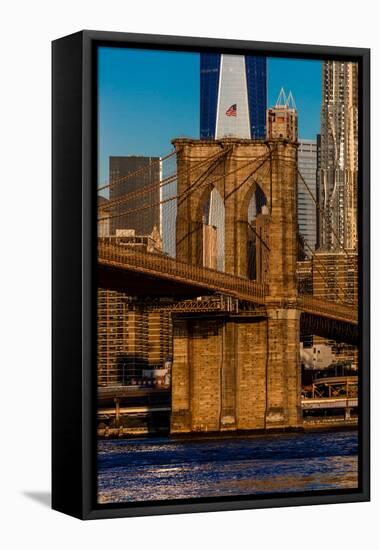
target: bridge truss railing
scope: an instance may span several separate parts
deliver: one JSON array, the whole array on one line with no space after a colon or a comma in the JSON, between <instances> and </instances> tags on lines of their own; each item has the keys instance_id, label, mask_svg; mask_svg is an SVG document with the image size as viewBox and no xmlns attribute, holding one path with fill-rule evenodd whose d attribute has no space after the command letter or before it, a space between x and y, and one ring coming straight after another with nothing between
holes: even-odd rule
<instances>
[{"instance_id":1,"label":"bridge truss railing","mask_svg":"<svg viewBox=\"0 0 379 550\"><path fill-rule=\"evenodd\" d=\"M358 324L358 310L356 305L339 303L330 301L310 295L305 294L298 297L298 302L299 306L304 312L312 314L321 315L336 320L347 321L353 324Z\"/></svg>"},{"instance_id":2,"label":"bridge truss railing","mask_svg":"<svg viewBox=\"0 0 379 550\"><path fill-rule=\"evenodd\" d=\"M112 265L117 268L128 269L182 282L186 284L208 288L209 290L227 295L234 296L242 300L263 304L268 293L268 286L255 281L246 279L200 266L192 265L158 253L141 252L132 247L115 243L115 237L98 239L98 260L101 264ZM301 295L298 299L298 307L305 312L347 322L354 324L358 324L358 311L356 306L328 301L311 295Z\"/></svg>"},{"instance_id":3,"label":"bridge truss railing","mask_svg":"<svg viewBox=\"0 0 379 550\"><path fill-rule=\"evenodd\" d=\"M237 297L241 299L263 304L268 291L268 286L254 281L208 268L183 262L162 254L137 251L134 247L114 243L115 238L108 237L98 239L98 263L121 268L131 268L135 271L159 276L166 279L181 281L187 284L198 285L220 293Z\"/></svg>"}]
</instances>

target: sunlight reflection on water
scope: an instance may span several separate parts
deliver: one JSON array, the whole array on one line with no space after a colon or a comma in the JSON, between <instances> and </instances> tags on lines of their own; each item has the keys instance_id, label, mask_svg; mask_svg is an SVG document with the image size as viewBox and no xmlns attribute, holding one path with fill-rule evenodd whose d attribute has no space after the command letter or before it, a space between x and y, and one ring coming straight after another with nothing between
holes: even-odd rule
<instances>
[{"instance_id":1,"label":"sunlight reflection on water","mask_svg":"<svg viewBox=\"0 0 379 550\"><path fill-rule=\"evenodd\" d=\"M120 440L98 441L98 503L227 496L332 489L350 489L358 487L358 438L355 432L292 434L226 439L192 440L178 440L167 438L136 440Z\"/></svg>"}]
</instances>

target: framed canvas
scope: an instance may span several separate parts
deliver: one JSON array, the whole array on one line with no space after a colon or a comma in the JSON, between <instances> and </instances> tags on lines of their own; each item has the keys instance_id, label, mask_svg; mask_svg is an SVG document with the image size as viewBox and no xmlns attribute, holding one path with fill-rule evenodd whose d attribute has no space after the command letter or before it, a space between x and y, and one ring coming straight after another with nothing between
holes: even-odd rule
<instances>
[{"instance_id":1,"label":"framed canvas","mask_svg":"<svg viewBox=\"0 0 379 550\"><path fill-rule=\"evenodd\" d=\"M82 519L364 501L369 500L369 396L369 168L369 53L367 49L84 31L53 41L53 395L52 508Z\"/></svg>"}]
</instances>

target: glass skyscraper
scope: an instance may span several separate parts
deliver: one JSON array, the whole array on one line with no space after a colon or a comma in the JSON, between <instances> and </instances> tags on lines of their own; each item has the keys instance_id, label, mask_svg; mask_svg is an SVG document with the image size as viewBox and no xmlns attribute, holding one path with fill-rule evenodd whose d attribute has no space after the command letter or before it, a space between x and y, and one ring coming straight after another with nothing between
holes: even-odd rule
<instances>
[{"instance_id":1,"label":"glass skyscraper","mask_svg":"<svg viewBox=\"0 0 379 550\"><path fill-rule=\"evenodd\" d=\"M109 194L110 201L121 199L128 194L136 191L145 186L151 186L161 180L161 165L159 157L137 156L109 156L109 179L110 183ZM110 234L114 235L118 229L135 230L136 235L142 236L151 235L155 225L160 231L160 210L159 206L160 196L160 188L157 184L151 191L121 204L113 206L110 219ZM137 210L145 207L144 216ZM130 214L123 214L128 210Z\"/></svg>"},{"instance_id":2,"label":"glass skyscraper","mask_svg":"<svg viewBox=\"0 0 379 550\"><path fill-rule=\"evenodd\" d=\"M323 61L322 82L323 97L321 113L321 122L320 197L323 214L320 218L320 227L321 247L325 250L334 250L345 249L356 250L358 245L358 223L357 208L358 186L358 64L354 62L330 61Z\"/></svg>"},{"instance_id":3,"label":"glass skyscraper","mask_svg":"<svg viewBox=\"0 0 379 550\"><path fill-rule=\"evenodd\" d=\"M304 249L305 255L309 257L316 248L317 234L317 215L316 206L313 200L301 178L299 176L298 185L298 223L299 231L305 241L305 247ZM315 198L317 191L317 171L318 149L317 140L300 139L298 149L298 168L309 189Z\"/></svg>"},{"instance_id":4,"label":"glass skyscraper","mask_svg":"<svg viewBox=\"0 0 379 550\"><path fill-rule=\"evenodd\" d=\"M264 139L266 134L267 84L267 58L260 56L248 56L208 53L202 53L200 57L200 69L201 73L200 84L200 139L218 139L224 137L237 137L249 139Z\"/></svg>"}]
</instances>

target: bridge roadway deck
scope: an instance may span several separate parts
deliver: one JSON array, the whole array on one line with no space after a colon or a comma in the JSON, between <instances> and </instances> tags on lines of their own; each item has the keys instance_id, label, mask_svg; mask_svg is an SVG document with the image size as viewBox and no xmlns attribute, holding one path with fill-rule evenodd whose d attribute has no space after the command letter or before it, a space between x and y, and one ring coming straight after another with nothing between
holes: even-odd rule
<instances>
[{"instance_id":1,"label":"bridge roadway deck","mask_svg":"<svg viewBox=\"0 0 379 550\"><path fill-rule=\"evenodd\" d=\"M123 285L128 288L136 289L142 294L159 295L158 290L161 284L157 284L157 277L163 284L161 291L162 295L177 297L190 296L194 297L203 294L221 293L230 296L249 302L265 306L269 287L251 280L199 266L189 264L164 255L142 252L125 246L112 244L106 238L98 242L98 262L100 269L99 285L109 281L119 279L115 286ZM298 297L298 308L308 314L355 325L358 323L358 310L356 306L329 301L309 295L303 295ZM147 277L150 284L146 284L142 275ZM105 274L100 273L102 269L108 270ZM126 280L124 274L129 273Z\"/></svg>"},{"instance_id":2,"label":"bridge roadway deck","mask_svg":"<svg viewBox=\"0 0 379 550\"><path fill-rule=\"evenodd\" d=\"M339 398L312 398L302 399L301 404L303 410L320 409L345 408L356 407L358 406L358 397L349 398L343 397Z\"/></svg>"},{"instance_id":3,"label":"bridge roadway deck","mask_svg":"<svg viewBox=\"0 0 379 550\"><path fill-rule=\"evenodd\" d=\"M313 380L313 385L320 385L318 384L325 385L357 385L358 383L358 376L352 375L348 376L343 376L325 377L317 378Z\"/></svg>"},{"instance_id":4,"label":"bridge roadway deck","mask_svg":"<svg viewBox=\"0 0 379 550\"><path fill-rule=\"evenodd\" d=\"M298 299L299 308L306 313L313 315L317 315L335 320L354 324L358 324L358 307L353 305L343 304L326 300L310 295L301 295Z\"/></svg>"},{"instance_id":5,"label":"bridge roadway deck","mask_svg":"<svg viewBox=\"0 0 379 550\"><path fill-rule=\"evenodd\" d=\"M347 399L341 398L339 399L310 399L302 401L302 410L311 410L338 409L353 408L358 406L358 398L351 398ZM118 414L124 415L135 414L144 414L158 412L171 412L171 406L159 405L146 405L144 406L138 406L120 407L118 410ZM116 407L105 407L103 408L99 408L98 415L114 416L116 413Z\"/></svg>"},{"instance_id":6,"label":"bridge roadway deck","mask_svg":"<svg viewBox=\"0 0 379 550\"><path fill-rule=\"evenodd\" d=\"M221 293L264 305L267 288L263 285L253 281L211 269L182 262L170 257L158 254L141 252L124 246L118 246L113 244L100 242L98 246L98 262L100 266L111 267L117 270L132 271L168 280L174 283L178 282L191 287L198 287L197 292L204 290Z\"/></svg>"},{"instance_id":7,"label":"bridge roadway deck","mask_svg":"<svg viewBox=\"0 0 379 550\"><path fill-rule=\"evenodd\" d=\"M152 387L145 387L130 385L116 385L110 386L98 387L97 392L99 400L105 400L111 398L143 397L151 395L159 395L168 394L171 390L167 387L160 387L156 388Z\"/></svg>"},{"instance_id":8,"label":"bridge roadway deck","mask_svg":"<svg viewBox=\"0 0 379 550\"><path fill-rule=\"evenodd\" d=\"M124 415L136 414L136 415L152 413L167 412L171 412L171 407L162 405L161 406L157 405L158 406L150 405L145 406L127 407L121 407L118 409L117 414ZM116 416L116 411L115 407L106 407L98 409L98 416Z\"/></svg>"},{"instance_id":9,"label":"bridge roadway deck","mask_svg":"<svg viewBox=\"0 0 379 550\"><path fill-rule=\"evenodd\" d=\"M335 397L327 398L323 398L305 398L301 400L301 406L303 410L317 410L347 408L354 408L358 406L358 397ZM99 398L100 402L108 397L118 398L122 398L145 395L149 393L149 389L144 389L121 386L117 387L99 388ZM118 411L121 414L139 414L157 412L168 412L172 409L168 404L162 403L156 403L152 404L136 405L130 404L129 406L125 404L120 407ZM116 407L104 405L99 407L98 414L109 415L115 415ZM151 393L162 393L162 390L150 390ZM163 390L164 393L170 392L170 390Z\"/></svg>"}]
</instances>

